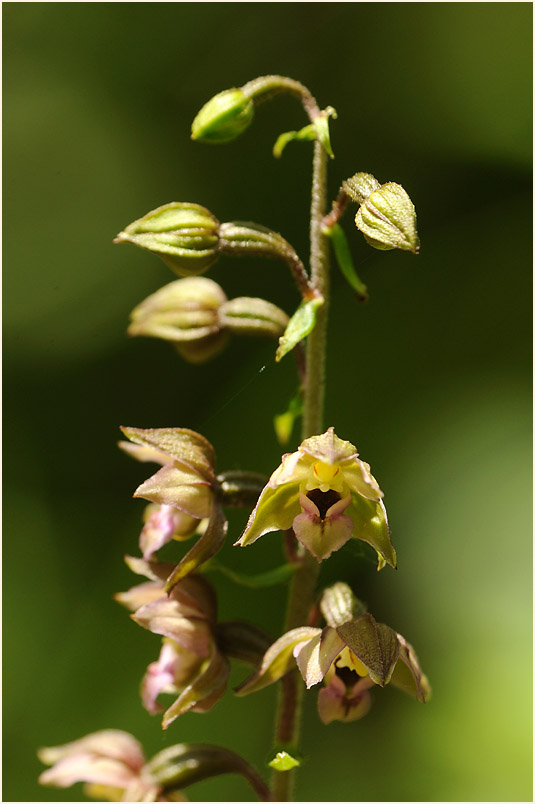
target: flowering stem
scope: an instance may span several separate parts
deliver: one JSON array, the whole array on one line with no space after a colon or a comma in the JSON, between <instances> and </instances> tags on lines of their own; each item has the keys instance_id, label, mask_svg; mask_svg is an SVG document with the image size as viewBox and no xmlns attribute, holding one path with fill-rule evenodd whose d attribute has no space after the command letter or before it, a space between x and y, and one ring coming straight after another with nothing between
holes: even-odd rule
<instances>
[{"instance_id":1,"label":"flowering stem","mask_svg":"<svg viewBox=\"0 0 535 804\"><path fill-rule=\"evenodd\" d=\"M316 140L314 150L310 235L311 243L311 284L323 295L324 303L318 310L316 325L308 338L307 345L306 375L304 386L304 405L302 435L303 439L322 432L325 383L326 332L329 297L329 243L321 229L326 203L326 178L328 157L322 145ZM302 681L296 670L289 673L281 679L276 720L275 739L277 744L285 744L296 749L299 741L302 700L304 689ZM305 624L313 603L320 566L309 552L305 552L291 582L286 613L286 631ZM272 783L272 793L275 801L291 801L295 777L295 769L283 772L275 771Z\"/></svg>"}]
</instances>

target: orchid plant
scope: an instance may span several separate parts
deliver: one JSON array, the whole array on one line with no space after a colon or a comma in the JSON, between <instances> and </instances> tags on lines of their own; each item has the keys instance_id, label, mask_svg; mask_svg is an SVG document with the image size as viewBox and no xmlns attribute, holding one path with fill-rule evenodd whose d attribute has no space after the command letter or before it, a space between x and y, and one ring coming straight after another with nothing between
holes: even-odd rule
<instances>
[{"instance_id":1,"label":"orchid plant","mask_svg":"<svg viewBox=\"0 0 535 804\"><path fill-rule=\"evenodd\" d=\"M276 362L294 352L299 391L287 411L275 420L276 436L286 445L297 420L301 418L302 442L296 451L285 454L269 478L248 470L217 471L214 447L200 434L182 427L147 429L124 427L120 448L137 461L159 466L133 493L147 502L139 543L140 557L127 556L127 567L147 580L115 596L136 623L160 637L160 655L148 667L141 685L141 703L150 714L160 714L164 730L186 712L208 712L226 692L231 660L250 664L252 674L233 692L243 697L276 682L280 689L271 759L271 785L243 758L223 747L191 743L174 744L147 761L138 740L125 732L106 729L58 747L41 749L38 756L51 767L39 777L42 784L65 787L82 780L88 796L113 801L186 801L182 789L195 782L227 771L242 774L261 800L292 801L295 775L301 761L299 746L301 699L306 690L321 684L317 709L322 723L359 720L370 710L372 689L391 683L425 703L431 689L411 645L389 626L377 622L347 584L341 581L319 589L320 565L354 538L369 545L377 555L379 569L396 566L396 552L391 541L382 490L354 445L324 426L325 360L331 252L359 302L367 301L368 291L356 272L340 220L352 202L357 205L355 223L373 249L419 252L414 206L401 184L383 183L360 171L343 182L329 212L327 208L326 169L333 156L328 126L337 113L331 107L321 110L306 86L282 76L265 76L216 95L201 109L192 124L192 139L209 143L229 143L251 126L257 105L286 92L300 100L310 121L300 130L280 134L273 151L278 158L291 140L314 143L309 268L280 234L255 223L223 222L198 203L172 201L129 224L114 241L130 243L160 256L179 278L155 292L133 310L128 331L130 335L155 337L171 342L181 358L198 364L211 359L227 346L231 335L264 336L277 339ZM218 620L216 591L204 574L227 537L226 507L241 507L252 511L244 531L234 543L244 548L270 532L281 532L287 562L277 570L263 574L265 583L289 583L285 632L274 641L255 623ZM291 316L266 299L242 297L229 300L221 287L203 275L222 254L238 257L261 256L286 262L302 298ZM179 542L176 562L158 561L158 551L170 542Z\"/></svg>"}]
</instances>

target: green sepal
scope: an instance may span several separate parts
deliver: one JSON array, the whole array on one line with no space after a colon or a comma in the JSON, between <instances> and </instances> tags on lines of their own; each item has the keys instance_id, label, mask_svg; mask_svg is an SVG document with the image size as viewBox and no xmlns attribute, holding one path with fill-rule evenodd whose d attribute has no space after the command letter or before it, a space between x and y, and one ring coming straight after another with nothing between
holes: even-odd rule
<instances>
[{"instance_id":1,"label":"green sepal","mask_svg":"<svg viewBox=\"0 0 535 804\"><path fill-rule=\"evenodd\" d=\"M299 643L310 640L321 633L321 629L303 626L292 630L286 633L275 642L266 652L261 663L253 675L234 690L239 697L259 690L277 681L296 666L293 653L294 649Z\"/></svg>"},{"instance_id":2,"label":"green sepal","mask_svg":"<svg viewBox=\"0 0 535 804\"><path fill-rule=\"evenodd\" d=\"M400 647L397 633L383 623L377 623L371 614L365 613L355 620L347 622L336 629L338 634L349 648L366 667L372 680L377 684L383 687L389 682L400 654Z\"/></svg>"},{"instance_id":3,"label":"green sepal","mask_svg":"<svg viewBox=\"0 0 535 804\"><path fill-rule=\"evenodd\" d=\"M295 518L301 511L299 500L299 481L289 482L274 488L268 484L262 492L255 508L252 512L244 532L235 545L245 546L252 543L266 533L280 530L284 531L290 528Z\"/></svg>"},{"instance_id":4,"label":"green sepal","mask_svg":"<svg viewBox=\"0 0 535 804\"><path fill-rule=\"evenodd\" d=\"M269 757L266 764L277 772L285 772L300 766L302 764L303 758L299 751L295 748L291 746L290 747L276 746L270 753Z\"/></svg>"},{"instance_id":5,"label":"green sepal","mask_svg":"<svg viewBox=\"0 0 535 804\"><path fill-rule=\"evenodd\" d=\"M316 322L318 308L323 305L324 301L322 295L317 295L312 298L301 303L290 320L284 334L279 340L279 346L276 353L276 361L278 362L287 354L314 329Z\"/></svg>"},{"instance_id":6,"label":"green sepal","mask_svg":"<svg viewBox=\"0 0 535 804\"><path fill-rule=\"evenodd\" d=\"M200 434L186 428L157 428L143 429L131 427L121 427L122 432L135 444L152 449L169 456L170 462L175 461L188 467L199 474L209 482L213 482L214 476L215 453L212 445Z\"/></svg>"},{"instance_id":7,"label":"green sepal","mask_svg":"<svg viewBox=\"0 0 535 804\"><path fill-rule=\"evenodd\" d=\"M378 570L382 569L387 562L393 569L397 568L397 555L390 538L386 510L382 500L377 501L368 499L358 494L352 494L352 501L344 513L354 521L354 537L371 545L376 551L378 555Z\"/></svg>"},{"instance_id":8,"label":"green sepal","mask_svg":"<svg viewBox=\"0 0 535 804\"><path fill-rule=\"evenodd\" d=\"M360 279L356 272L346 236L339 223L332 226L323 228L322 231L331 241L337 263L343 275L349 284L355 291L359 302L366 302L369 298L366 286Z\"/></svg>"},{"instance_id":9,"label":"green sepal","mask_svg":"<svg viewBox=\"0 0 535 804\"><path fill-rule=\"evenodd\" d=\"M250 575L243 573L239 573L215 561L211 561L203 568L203 572L218 571L239 585L251 588L265 588L281 584L287 582L292 576L298 566L293 564L284 564L276 568L258 574Z\"/></svg>"},{"instance_id":10,"label":"green sepal","mask_svg":"<svg viewBox=\"0 0 535 804\"><path fill-rule=\"evenodd\" d=\"M228 525L225 515L219 505L214 502L212 512L205 532L179 563L168 578L165 585L165 590L168 594L176 585L181 580L196 570L205 562L216 554L222 547L227 533Z\"/></svg>"},{"instance_id":11,"label":"green sepal","mask_svg":"<svg viewBox=\"0 0 535 804\"><path fill-rule=\"evenodd\" d=\"M207 712L216 702L224 692L230 671L230 662L215 649L211 657L204 663L199 673L194 679L180 694L176 701L165 711L162 721L162 726L164 730L178 717L188 711L192 710L200 712Z\"/></svg>"},{"instance_id":12,"label":"green sepal","mask_svg":"<svg viewBox=\"0 0 535 804\"><path fill-rule=\"evenodd\" d=\"M299 389L297 393L291 400L287 409L284 413L279 414L274 417L274 427L277 439L281 446L285 446L290 440L293 429L295 423L303 414L304 405L301 391Z\"/></svg>"}]
</instances>

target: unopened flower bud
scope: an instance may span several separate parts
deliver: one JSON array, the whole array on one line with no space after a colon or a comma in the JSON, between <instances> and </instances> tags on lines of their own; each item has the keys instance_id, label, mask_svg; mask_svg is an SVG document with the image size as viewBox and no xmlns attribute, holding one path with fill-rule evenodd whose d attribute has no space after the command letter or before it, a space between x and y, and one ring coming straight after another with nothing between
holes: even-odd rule
<instances>
[{"instance_id":1,"label":"unopened flower bud","mask_svg":"<svg viewBox=\"0 0 535 804\"><path fill-rule=\"evenodd\" d=\"M361 205L365 200L374 190L379 189L381 185L371 174L359 172L342 183L342 188L351 199Z\"/></svg>"},{"instance_id":2,"label":"unopened flower bud","mask_svg":"<svg viewBox=\"0 0 535 804\"><path fill-rule=\"evenodd\" d=\"M226 143L236 138L246 130L252 122L254 114L254 104L250 97L247 97L241 89L233 88L219 93L206 103L198 113L192 124L191 135L192 139L210 143Z\"/></svg>"},{"instance_id":3,"label":"unopened flower bud","mask_svg":"<svg viewBox=\"0 0 535 804\"><path fill-rule=\"evenodd\" d=\"M180 354L187 360L195 363L204 362L216 354L225 346L228 336L221 328L219 321L219 309L227 300L223 291L217 283L205 277L190 277L172 282L147 298L132 311L128 334L134 336L146 336L159 338L172 342Z\"/></svg>"},{"instance_id":4,"label":"unopened flower bud","mask_svg":"<svg viewBox=\"0 0 535 804\"><path fill-rule=\"evenodd\" d=\"M132 223L116 236L115 243L128 242L158 254L171 269L180 276L190 276L200 274L209 268L218 258L218 238L219 222L207 209L198 204L185 202L172 202L154 210Z\"/></svg>"},{"instance_id":5,"label":"unopened flower bud","mask_svg":"<svg viewBox=\"0 0 535 804\"><path fill-rule=\"evenodd\" d=\"M375 248L382 250L399 249L417 253L419 249L419 240L416 227L416 215L414 206L410 198L402 186L393 182L388 182L375 189L363 200L355 218L356 227L360 229L368 243ZM363 194L372 184L365 180L360 183L360 190ZM366 176L370 174L356 174Z\"/></svg>"},{"instance_id":6,"label":"unopened flower bud","mask_svg":"<svg viewBox=\"0 0 535 804\"><path fill-rule=\"evenodd\" d=\"M221 325L236 334L265 336L279 338L284 332L289 321L288 315L277 306L261 298L238 297L222 304L219 310L219 320Z\"/></svg>"}]
</instances>

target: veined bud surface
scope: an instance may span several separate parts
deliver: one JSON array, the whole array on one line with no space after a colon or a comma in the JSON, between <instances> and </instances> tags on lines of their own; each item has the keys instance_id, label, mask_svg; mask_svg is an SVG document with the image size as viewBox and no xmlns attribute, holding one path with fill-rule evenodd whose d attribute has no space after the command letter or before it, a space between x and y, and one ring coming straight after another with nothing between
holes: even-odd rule
<instances>
[{"instance_id":1,"label":"veined bud surface","mask_svg":"<svg viewBox=\"0 0 535 804\"><path fill-rule=\"evenodd\" d=\"M246 96L242 90L237 88L232 88L219 93L209 100L201 109L196 116L192 124L191 135L192 139L210 143L225 143L231 141L239 136L250 126L254 116L254 105L252 99Z\"/></svg>"},{"instance_id":2,"label":"veined bud surface","mask_svg":"<svg viewBox=\"0 0 535 804\"><path fill-rule=\"evenodd\" d=\"M419 249L419 241L416 225L416 215L414 206L409 196L402 186L393 182L388 182L375 189L363 200L355 218L356 225L364 235L365 239L371 246L380 250L398 249L418 253ZM355 193L364 193L368 187L372 187L372 181L362 180L360 184L356 182ZM355 174L359 176L369 176L369 174Z\"/></svg>"},{"instance_id":3,"label":"veined bud surface","mask_svg":"<svg viewBox=\"0 0 535 804\"><path fill-rule=\"evenodd\" d=\"M288 315L277 306L261 298L238 297L222 304L219 310L219 318L221 325L236 334L256 336L265 336L279 338L284 332L289 321Z\"/></svg>"},{"instance_id":4,"label":"veined bud surface","mask_svg":"<svg viewBox=\"0 0 535 804\"><path fill-rule=\"evenodd\" d=\"M218 259L218 242L219 222L211 212L199 204L187 202L173 202L157 208L129 225L115 237L114 243L128 242L159 255L170 268L180 276L188 276L197 275L204 272Z\"/></svg>"},{"instance_id":5,"label":"veined bud surface","mask_svg":"<svg viewBox=\"0 0 535 804\"><path fill-rule=\"evenodd\" d=\"M131 323L127 331L129 335L161 338L172 343L183 358L193 363L203 362L218 354L225 345L228 338L227 333L222 331L219 320L219 309L228 301L220 285L205 277L188 277L168 284L147 298L133 310L130 317Z\"/></svg>"}]
</instances>

